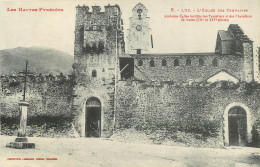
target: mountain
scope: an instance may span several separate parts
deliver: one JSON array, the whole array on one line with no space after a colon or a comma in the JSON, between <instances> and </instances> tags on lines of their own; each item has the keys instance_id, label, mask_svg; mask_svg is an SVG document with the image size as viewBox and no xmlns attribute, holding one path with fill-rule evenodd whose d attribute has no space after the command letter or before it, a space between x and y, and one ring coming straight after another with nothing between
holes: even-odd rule
<instances>
[{"instance_id":1,"label":"mountain","mask_svg":"<svg viewBox=\"0 0 260 167\"><path fill-rule=\"evenodd\" d=\"M29 63L28 66L28 70L37 74L41 73L45 75L50 74L56 75L62 72L65 75L71 74L72 70L73 56L67 53L50 48L42 47L32 47L28 48L22 47L12 49L0 50L0 76L1 74L10 75L15 74L25 69L25 63L27 59Z\"/></svg>"}]
</instances>

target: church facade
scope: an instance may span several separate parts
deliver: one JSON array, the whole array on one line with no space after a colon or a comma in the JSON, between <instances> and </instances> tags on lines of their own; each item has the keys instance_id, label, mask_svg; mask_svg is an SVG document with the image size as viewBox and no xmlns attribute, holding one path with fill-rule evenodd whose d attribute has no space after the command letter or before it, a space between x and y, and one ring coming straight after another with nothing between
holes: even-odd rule
<instances>
[{"instance_id":1,"label":"church facade","mask_svg":"<svg viewBox=\"0 0 260 167\"><path fill-rule=\"evenodd\" d=\"M222 30L218 31L215 51L211 53L152 54L148 52L152 47L148 11L143 4L139 3L133 9L127 36L127 55L125 52L125 48L122 14L119 6L105 6L105 12L100 12L101 8L93 5L91 13L88 6L78 6L76 19L74 57L74 71L77 79L74 94L73 109L77 116L74 120L81 136L94 137L108 137L113 133L114 129L137 126L156 126L163 125L168 127L174 125L179 127L186 126L211 126L215 128L215 133L224 145L245 145L252 142L252 128L255 122L259 121L259 97L258 88L249 93L245 88L250 83L254 81L253 60L253 42L246 36L238 25L232 23L226 31Z\"/></svg>"}]
</instances>

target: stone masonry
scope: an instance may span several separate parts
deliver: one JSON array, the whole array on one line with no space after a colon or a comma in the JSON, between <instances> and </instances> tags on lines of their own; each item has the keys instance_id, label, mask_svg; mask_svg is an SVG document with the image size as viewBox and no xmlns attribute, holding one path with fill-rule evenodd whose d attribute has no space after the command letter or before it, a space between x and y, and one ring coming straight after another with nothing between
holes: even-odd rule
<instances>
[{"instance_id":1,"label":"stone masonry","mask_svg":"<svg viewBox=\"0 0 260 167\"><path fill-rule=\"evenodd\" d=\"M62 75L58 76L30 76L27 92L30 105L28 118L35 118L45 116L61 117L60 121L73 123L77 131L81 137L110 137L115 130L131 128L144 129L165 129L173 135L179 131L204 136L203 140L210 136L215 138L220 145L248 145L259 142L260 120L260 85L254 81L253 60L253 42L248 38L237 24L231 24L226 31L220 30L217 34L215 51L210 53L185 53L153 54L149 53L151 46L151 40L149 22L147 15L148 10L140 3L133 8L128 31L128 54L125 53L125 48L122 13L118 5L106 5L103 12L100 6L92 6L92 11L85 5L76 7L76 14L73 73L68 77ZM18 117L18 102L21 98L22 82L18 76L1 76L1 117L7 120ZM220 72L233 79L217 78L212 82L207 82L209 78L216 76ZM131 71L126 79L123 71L127 69ZM238 82L231 82L235 79ZM121 62L125 63L123 67Z\"/></svg>"}]
</instances>

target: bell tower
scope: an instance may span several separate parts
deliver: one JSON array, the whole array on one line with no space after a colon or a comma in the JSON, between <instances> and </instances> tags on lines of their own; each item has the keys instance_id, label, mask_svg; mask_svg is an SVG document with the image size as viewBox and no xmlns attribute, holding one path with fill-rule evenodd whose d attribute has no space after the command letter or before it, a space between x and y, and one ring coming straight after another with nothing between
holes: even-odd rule
<instances>
[{"instance_id":1,"label":"bell tower","mask_svg":"<svg viewBox=\"0 0 260 167\"><path fill-rule=\"evenodd\" d=\"M146 8L142 3L138 3L132 10L132 17L130 17L130 25L128 30L127 39L128 44L127 49L127 53L130 54L140 54L149 53L149 52L151 48L151 38L152 40L151 34L151 30L149 27L149 22L150 18L146 16L148 11Z\"/></svg>"}]
</instances>

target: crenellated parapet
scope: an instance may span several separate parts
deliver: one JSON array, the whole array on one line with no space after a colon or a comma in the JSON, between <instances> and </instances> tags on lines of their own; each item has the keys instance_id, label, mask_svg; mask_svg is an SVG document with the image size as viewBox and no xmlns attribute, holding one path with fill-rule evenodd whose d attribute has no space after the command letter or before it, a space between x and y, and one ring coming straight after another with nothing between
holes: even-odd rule
<instances>
[{"instance_id":1,"label":"crenellated parapet","mask_svg":"<svg viewBox=\"0 0 260 167\"><path fill-rule=\"evenodd\" d=\"M72 75L68 75L66 76L61 73L58 75L54 75L50 74L48 75L44 75L40 73L40 74L37 75L33 74L28 75L27 78L28 81L26 82L44 82L51 81L49 82L64 81L69 81L72 77ZM0 81L5 83L20 82L24 82L24 76L22 75L17 74L9 75L4 75L4 74L0 76Z\"/></svg>"},{"instance_id":2,"label":"crenellated parapet","mask_svg":"<svg viewBox=\"0 0 260 167\"><path fill-rule=\"evenodd\" d=\"M120 5L115 4L117 5L112 5L108 4L107 6L104 6L104 10L102 13L101 8L101 6L93 6L91 7L92 11L90 11L90 7L85 5L80 6L82 5L80 5L76 6L77 14L82 13L84 15L91 14L95 14L93 13L97 14L101 13L112 14L111 12L113 12L113 8L116 8L118 12L122 13L121 12L121 10L119 6Z\"/></svg>"},{"instance_id":3,"label":"crenellated parapet","mask_svg":"<svg viewBox=\"0 0 260 167\"><path fill-rule=\"evenodd\" d=\"M45 93L49 91L49 90L58 89L65 91L69 90L67 89L72 89L74 82L75 84L73 75L68 75L66 76L61 73L59 75L55 75L49 74L50 75L36 74L32 74L28 75L26 81L27 85L27 89L28 91L33 90L33 92L38 92ZM1 75L0 78L1 92L6 95L10 95L15 93L19 93L23 92L24 82L24 76L19 74L14 74L9 76L5 75ZM57 91L53 91L51 92L55 92Z\"/></svg>"},{"instance_id":4,"label":"crenellated parapet","mask_svg":"<svg viewBox=\"0 0 260 167\"><path fill-rule=\"evenodd\" d=\"M115 52L115 41L116 41L115 37L117 36L120 43L120 48L122 44L122 50L124 50L123 26L123 22L121 19L121 11L119 5L110 5L103 7L106 9L102 12L100 6L92 6L92 11L89 11L90 7L84 5L82 6L77 6L76 8L77 12L76 17L75 32L75 46L74 51L75 59L82 58L83 55L90 54L110 54Z\"/></svg>"}]
</instances>

